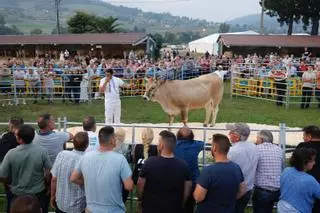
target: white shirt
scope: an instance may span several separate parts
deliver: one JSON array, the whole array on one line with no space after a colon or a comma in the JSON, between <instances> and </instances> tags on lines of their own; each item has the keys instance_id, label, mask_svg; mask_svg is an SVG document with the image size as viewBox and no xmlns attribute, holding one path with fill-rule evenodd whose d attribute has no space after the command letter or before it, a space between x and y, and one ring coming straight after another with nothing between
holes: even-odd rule
<instances>
[{"instance_id":1,"label":"white shirt","mask_svg":"<svg viewBox=\"0 0 320 213\"><path fill-rule=\"evenodd\" d=\"M120 87L125 84L121 79L113 76L112 77L109 83L106 84L105 91L105 101L110 100L120 100ZM105 83L106 79L106 77L104 77L104 78L100 80L100 87Z\"/></svg>"},{"instance_id":2,"label":"white shirt","mask_svg":"<svg viewBox=\"0 0 320 213\"><path fill-rule=\"evenodd\" d=\"M252 190L254 185L256 170L258 162L258 155L256 146L252 143L245 141L239 141L241 142L234 143L232 147L230 149L228 155L228 159L239 165L241 169L244 176L245 181L247 184L247 191Z\"/></svg>"},{"instance_id":3,"label":"white shirt","mask_svg":"<svg viewBox=\"0 0 320 213\"><path fill-rule=\"evenodd\" d=\"M229 71L224 71L220 70L222 71L216 70L214 73L219 76L223 81L224 79L225 74Z\"/></svg>"},{"instance_id":4,"label":"white shirt","mask_svg":"<svg viewBox=\"0 0 320 213\"><path fill-rule=\"evenodd\" d=\"M34 86L38 83L40 83L40 77L37 72L38 71L33 71L33 74L28 73L25 75L25 79L30 81L30 85Z\"/></svg>"},{"instance_id":5,"label":"white shirt","mask_svg":"<svg viewBox=\"0 0 320 213\"><path fill-rule=\"evenodd\" d=\"M13 73L14 79L15 77L15 82L16 86L24 87L25 85L25 80L24 82L25 75L25 71L23 70L15 70ZM17 78L24 79L22 80L17 80Z\"/></svg>"},{"instance_id":6,"label":"white shirt","mask_svg":"<svg viewBox=\"0 0 320 213\"><path fill-rule=\"evenodd\" d=\"M99 142L98 135L97 133L91 131L87 131L89 140L89 144L86 150L86 152L95 151L93 150L98 150L99 146Z\"/></svg>"},{"instance_id":7,"label":"white shirt","mask_svg":"<svg viewBox=\"0 0 320 213\"><path fill-rule=\"evenodd\" d=\"M312 71L305 71L302 76L303 83L303 87L313 88L314 84L315 83L313 83L316 78L316 73ZM312 82L303 82L306 80L312 80Z\"/></svg>"}]
</instances>

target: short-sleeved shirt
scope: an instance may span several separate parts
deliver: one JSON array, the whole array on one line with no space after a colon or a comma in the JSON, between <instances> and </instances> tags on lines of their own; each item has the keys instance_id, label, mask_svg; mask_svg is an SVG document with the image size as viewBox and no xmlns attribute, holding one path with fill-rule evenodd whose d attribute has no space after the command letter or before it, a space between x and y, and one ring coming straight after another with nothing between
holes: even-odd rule
<instances>
[{"instance_id":1,"label":"short-sleeved shirt","mask_svg":"<svg viewBox=\"0 0 320 213\"><path fill-rule=\"evenodd\" d=\"M310 175L302 171L299 171L292 167L287 167L283 172L280 179L280 190L281 194L280 196L280 200L284 200L290 204L300 212L307 213L312 213L312 208L314 204L315 198L320 198L320 186L316 179Z\"/></svg>"},{"instance_id":2,"label":"short-sleeved shirt","mask_svg":"<svg viewBox=\"0 0 320 213\"><path fill-rule=\"evenodd\" d=\"M200 186L208 190L205 198L202 202L197 205L197 213L210 213L214 211L216 213L233 213L235 210L236 198L239 188L240 183L244 182L244 178L240 167L236 164L230 161L225 163L216 163L212 165L208 166L203 169L197 182Z\"/></svg>"},{"instance_id":3,"label":"short-sleeved shirt","mask_svg":"<svg viewBox=\"0 0 320 213\"><path fill-rule=\"evenodd\" d=\"M89 152L94 150L98 150L99 146L99 142L98 135L97 133L91 131L87 131L89 140L89 144L86 150L86 152Z\"/></svg>"},{"instance_id":4,"label":"short-sleeved shirt","mask_svg":"<svg viewBox=\"0 0 320 213\"><path fill-rule=\"evenodd\" d=\"M25 80L24 82L25 75L26 75L24 70L15 70L13 73L13 75L15 79L15 81L14 82L17 87L20 88L25 86ZM21 79L23 80L17 80L17 78Z\"/></svg>"},{"instance_id":5,"label":"short-sleeved shirt","mask_svg":"<svg viewBox=\"0 0 320 213\"><path fill-rule=\"evenodd\" d=\"M10 150L17 147L19 144L17 142L15 134L11 132L10 132L3 134L0 140L0 161L1 163L5 156L8 152Z\"/></svg>"},{"instance_id":6,"label":"short-sleeved shirt","mask_svg":"<svg viewBox=\"0 0 320 213\"><path fill-rule=\"evenodd\" d=\"M230 149L228 155L228 159L239 165L241 169L244 176L244 178L247 184L247 191L252 190L254 185L256 170L258 162L258 154L257 150L256 145L247 141L239 141L241 142L234 143L232 147Z\"/></svg>"},{"instance_id":7,"label":"short-sleeved shirt","mask_svg":"<svg viewBox=\"0 0 320 213\"><path fill-rule=\"evenodd\" d=\"M198 157L199 153L203 150L204 146L204 142L200 141L188 140L178 140L177 145L174 152L174 156L186 162L191 172L192 176L192 182L194 183L198 177L199 177L200 173L198 165Z\"/></svg>"},{"instance_id":8,"label":"short-sleeved shirt","mask_svg":"<svg viewBox=\"0 0 320 213\"><path fill-rule=\"evenodd\" d=\"M51 164L48 155L45 149L41 147L37 146L33 144L26 144L24 145L20 145L13 149L8 152L0 166L0 177L8 177L10 176L12 180L11 189L14 195L35 194L41 192L45 189L44 176L44 169L51 169Z\"/></svg>"},{"instance_id":9,"label":"short-sleeved shirt","mask_svg":"<svg viewBox=\"0 0 320 213\"><path fill-rule=\"evenodd\" d=\"M76 165L84 154L84 152L74 150L72 151L63 151L59 153L53 166L51 170L52 175L57 178L56 195L56 200L57 206L61 211L71 213L79 213L84 211L86 206L85 193L83 188L76 184L70 182L70 177Z\"/></svg>"},{"instance_id":10,"label":"short-sleeved shirt","mask_svg":"<svg viewBox=\"0 0 320 213\"><path fill-rule=\"evenodd\" d=\"M106 85L105 90L105 100L120 100L120 87L125 84L124 83L121 79L114 76L113 76L108 84ZM106 79L106 77L105 77L100 80L100 86L101 86L105 83Z\"/></svg>"},{"instance_id":11,"label":"short-sleeved shirt","mask_svg":"<svg viewBox=\"0 0 320 213\"><path fill-rule=\"evenodd\" d=\"M41 133L36 133L35 137L33 141L33 142L35 145L39 145L46 149L48 153L51 163L53 164L59 152L63 151L63 147L65 143L69 140L69 134L65 132L57 132L51 131L53 132Z\"/></svg>"},{"instance_id":12,"label":"short-sleeved shirt","mask_svg":"<svg viewBox=\"0 0 320 213\"><path fill-rule=\"evenodd\" d=\"M155 213L182 213L183 211L182 207L184 188L184 181L191 181L191 174L187 165L184 161L176 158L166 158L158 156L156 157L150 157L144 164L139 176L146 179L142 201L142 211L148 213L150 212Z\"/></svg>"},{"instance_id":13,"label":"short-sleeved shirt","mask_svg":"<svg viewBox=\"0 0 320 213\"><path fill-rule=\"evenodd\" d=\"M85 193L86 197L87 207L91 212L98 213L125 213L125 206L122 199L122 193L123 181L129 178L132 174L130 167L127 161L124 156L118 153L111 151L106 152L94 151L90 151L92 152L87 152L76 166L76 171L82 174L84 179Z\"/></svg>"}]
</instances>

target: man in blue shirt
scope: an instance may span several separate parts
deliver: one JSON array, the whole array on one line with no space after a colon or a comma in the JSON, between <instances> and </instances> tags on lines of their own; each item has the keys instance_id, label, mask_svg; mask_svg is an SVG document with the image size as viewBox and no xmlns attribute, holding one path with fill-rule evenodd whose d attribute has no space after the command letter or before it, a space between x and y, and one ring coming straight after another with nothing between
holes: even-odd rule
<instances>
[{"instance_id":1,"label":"man in blue shirt","mask_svg":"<svg viewBox=\"0 0 320 213\"><path fill-rule=\"evenodd\" d=\"M177 134L177 144L174 152L174 156L179 159L184 160L187 164L191 172L192 187L192 191L195 189L196 181L200 174L199 168L198 165L198 157L199 153L203 150L204 146L204 142L194 140L194 135L192 131L192 130L187 127L184 127L179 130ZM190 196L186 204L185 209L185 213L194 213L195 201L192 196Z\"/></svg>"},{"instance_id":2,"label":"man in blue shirt","mask_svg":"<svg viewBox=\"0 0 320 213\"><path fill-rule=\"evenodd\" d=\"M212 165L205 167L202 171L199 178L198 177L196 188L193 195L197 203L197 213L234 213L236 205L236 200L242 197L246 192L246 184L240 167L236 164L230 161L227 157L228 152L231 146L230 142L227 136L220 134L214 134L213 137L213 141L211 151L216 163Z\"/></svg>"}]
</instances>

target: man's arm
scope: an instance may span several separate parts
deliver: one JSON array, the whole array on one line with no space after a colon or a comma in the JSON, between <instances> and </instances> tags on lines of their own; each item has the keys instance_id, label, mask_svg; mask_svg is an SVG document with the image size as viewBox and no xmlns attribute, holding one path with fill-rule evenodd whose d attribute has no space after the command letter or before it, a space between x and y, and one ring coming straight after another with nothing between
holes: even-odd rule
<instances>
[{"instance_id":1,"label":"man's arm","mask_svg":"<svg viewBox=\"0 0 320 213\"><path fill-rule=\"evenodd\" d=\"M128 191L131 191L133 188L133 181L131 176L129 177L125 180L123 181L124 189Z\"/></svg>"},{"instance_id":2,"label":"man's arm","mask_svg":"<svg viewBox=\"0 0 320 213\"><path fill-rule=\"evenodd\" d=\"M52 177L51 182L51 192L50 201L51 207L55 209L56 207L56 191L57 179L56 177Z\"/></svg>"},{"instance_id":3,"label":"man's arm","mask_svg":"<svg viewBox=\"0 0 320 213\"><path fill-rule=\"evenodd\" d=\"M244 181L239 184L239 189L237 194L236 199L240 199L241 198L245 195L247 190L246 191L247 187L246 181L245 183Z\"/></svg>"},{"instance_id":4,"label":"man's arm","mask_svg":"<svg viewBox=\"0 0 320 213\"><path fill-rule=\"evenodd\" d=\"M195 190L193 194L193 196L197 203L202 202L205 198L208 190L204 188L198 184L197 183Z\"/></svg>"},{"instance_id":5,"label":"man's arm","mask_svg":"<svg viewBox=\"0 0 320 213\"><path fill-rule=\"evenodd\" d=\"M84 181L83 176L81 173L76 170L74 170L71 175L70 180L72 182L79 185L84 185Z\"/></svg>"},{"instance_id":6,"label":"man's arm","mask_svg":"<svg viewBox=\"0 0 320 213\"><path fill-rule=\"evenodd\" d=\"M141 200L144 192L144 190L146 179L141 177L139 177L137 184L137 195L139 200Z\"/></svg>"},{"instance_id":7,"label":"man's arm","mask_svg":"<svg viewBox=\"0 0 320 213\"><path fill-rule=\"evenodd\" d=\"M192 185L192 181L185 181L184 184L184 192L183 201L183 205L184 207L186 203L190 196L193 196L191 195Z\"/></svg>"},{"instance_id":8,"label":"man's arm","mask_svg":"<svg viewBox=\"0 0 320 213\"><path fill-rule=\"evenodd\" d=\"M100 93L104 93L106 88L107 83L110 81L110 80L111 79L106 77L104 83L103 80L105 79L101 79L100 83L99 90Z\"/></svg>"}]
</instances>

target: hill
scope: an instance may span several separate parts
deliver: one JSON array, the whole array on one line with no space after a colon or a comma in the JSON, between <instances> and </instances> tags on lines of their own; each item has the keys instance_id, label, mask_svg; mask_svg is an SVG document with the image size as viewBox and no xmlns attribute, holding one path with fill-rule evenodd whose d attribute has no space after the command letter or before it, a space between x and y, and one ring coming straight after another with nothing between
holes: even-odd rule
<instances>
[{"instance_id":1,"label":"hill","mask_svg":"<svg viewBox=\"0 0 320 213\"><path fill-rule=\"evenodd\" d=\"M231 25L231 30L234 31L240 31L253 30L259 32L260 30L260 14L251 14L253 15L248 15L237 18L226 22L227 24ZM264 20L265 31L268 33L283 33L287 33L287 25L280 26L279 22L278 22L276 17L271 17L267 15L265 15ZM295 24L294 22L293 31L295 33L306 33L303 29L303 25L301 24Z\"/></svg>"},{"instance_id":2,"label":"hill","mask_svg":"<svg viewBox=\"0 0 320 213\"><path fill-rule=\"evenodd\" d=\"M145 30L150 33L158 32L159 33L163 33L167 31L175 32L188 31L196 31L201 32L206 28L206 33L215 32L219 26L215 23L202 20L185 17L174 16L169 13L160 13L144 12L140 9L121 6L117 6L97 0L62 0L60 6L62 26L66 26L66 23L69 17L73 15L77 11L83 11L100 16L113 16L118 18L123 28L129 31L135 29ZM26 1L20 0L0 0L0 14L5 15L7 25L15 25L25 33L29 33L31 29L38 28L42 29L44 33L50 33L55 26L55 13L54 0L30 0Z\"/></svg>"}]
</instances>

